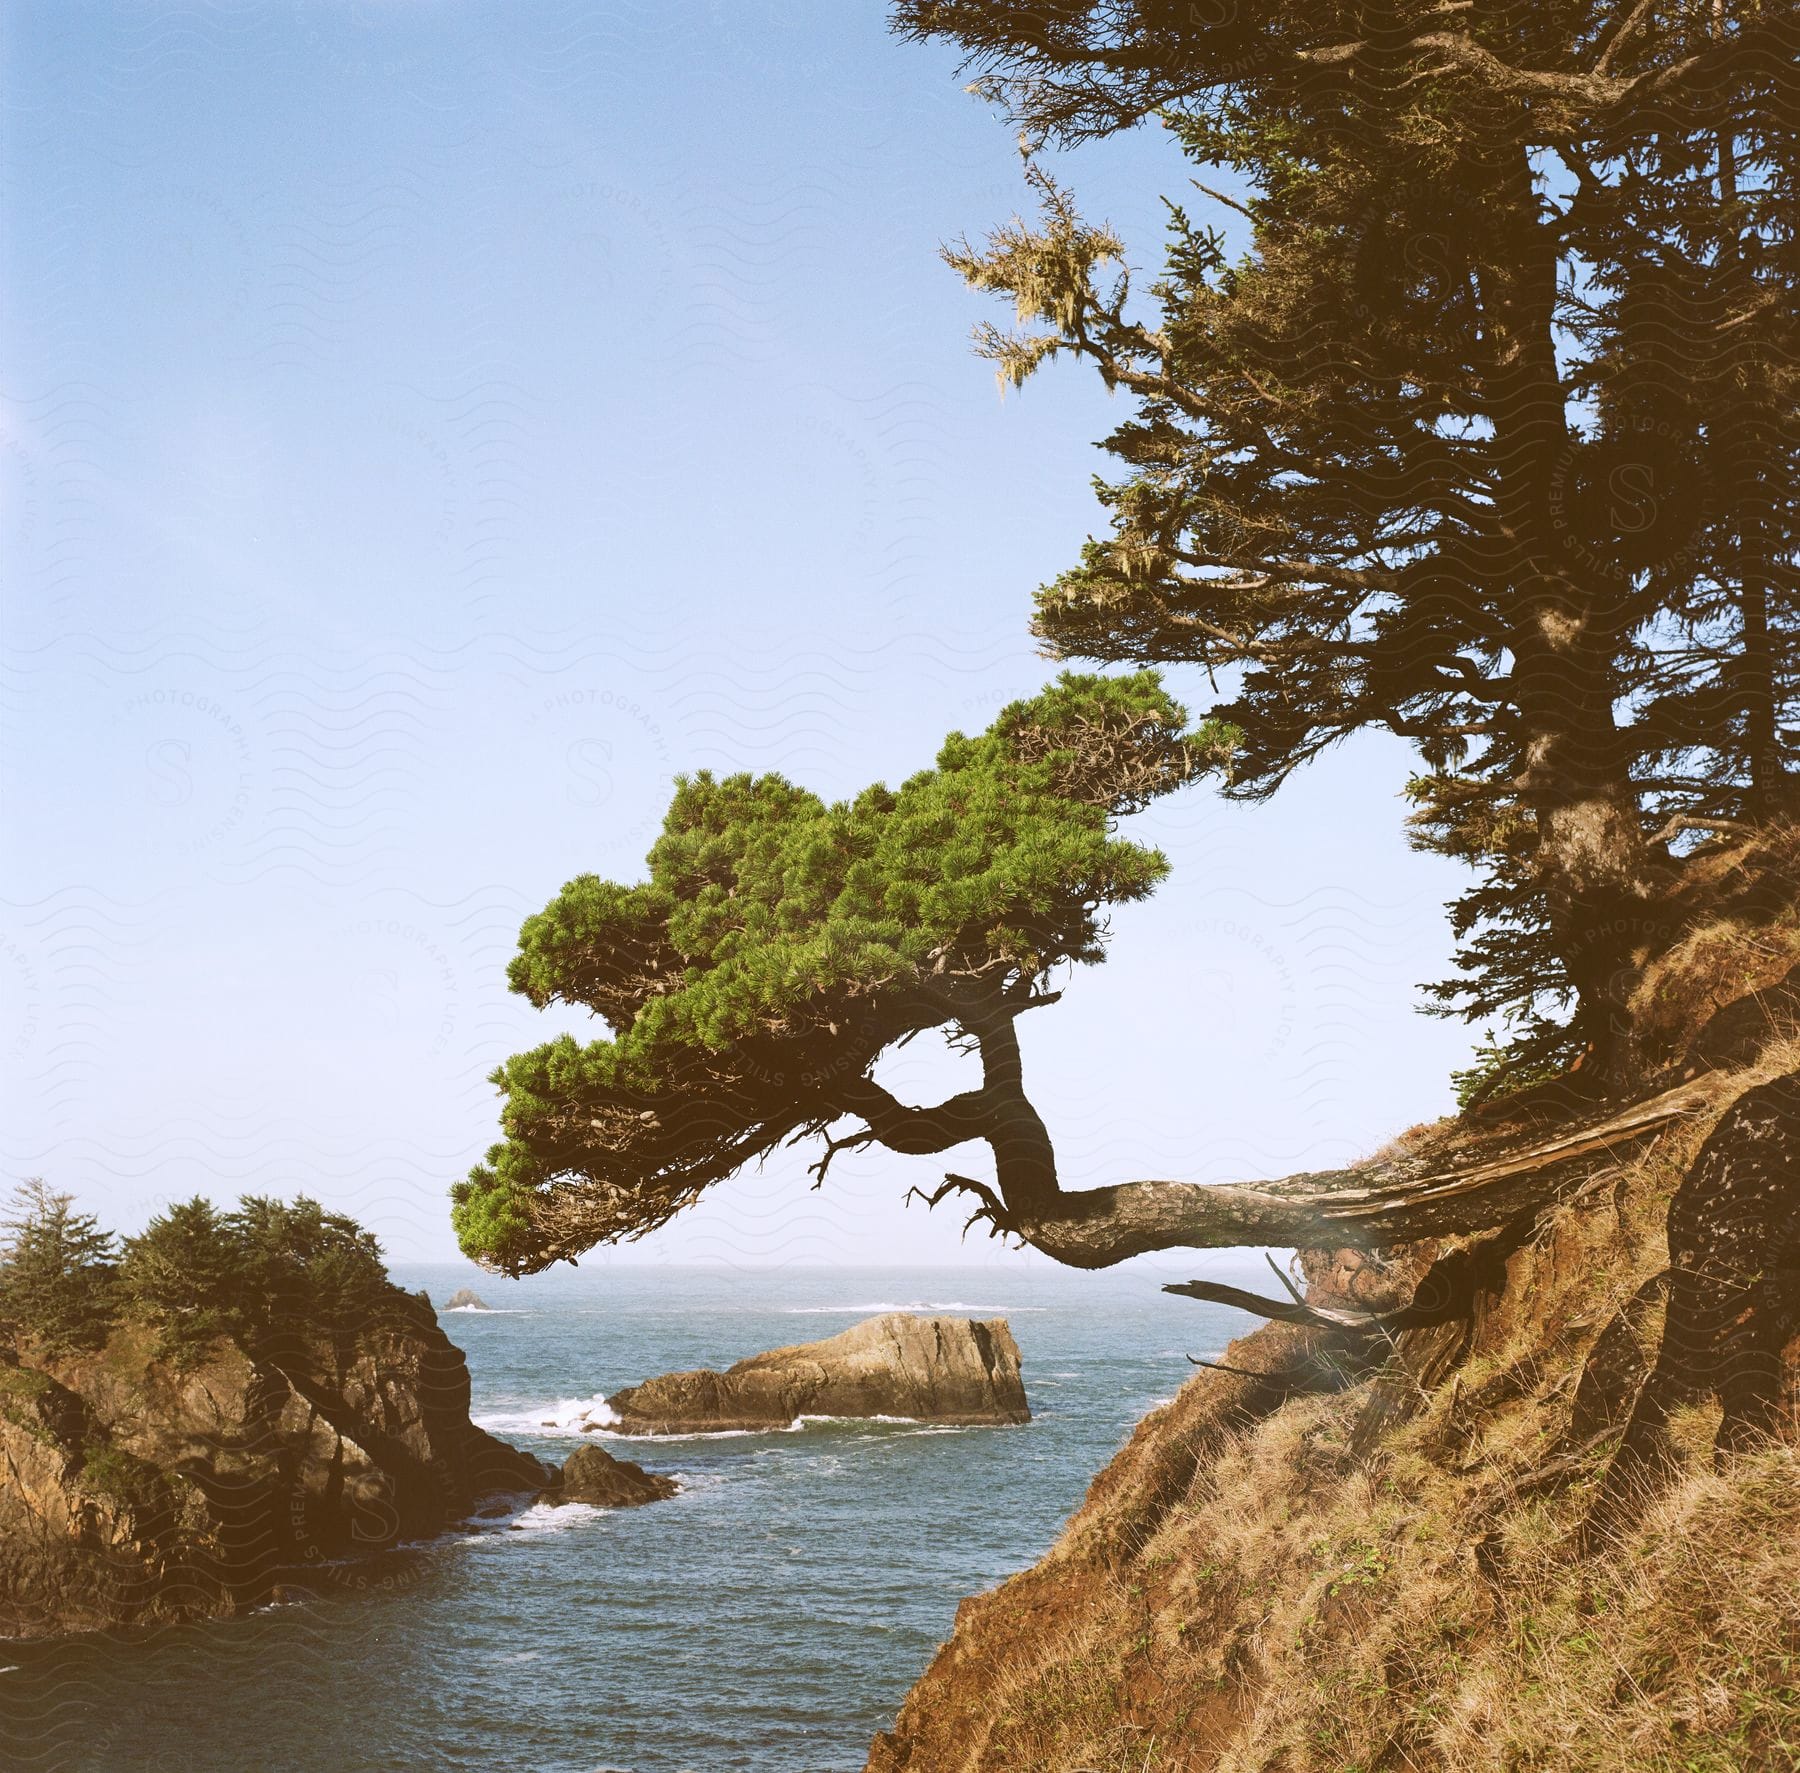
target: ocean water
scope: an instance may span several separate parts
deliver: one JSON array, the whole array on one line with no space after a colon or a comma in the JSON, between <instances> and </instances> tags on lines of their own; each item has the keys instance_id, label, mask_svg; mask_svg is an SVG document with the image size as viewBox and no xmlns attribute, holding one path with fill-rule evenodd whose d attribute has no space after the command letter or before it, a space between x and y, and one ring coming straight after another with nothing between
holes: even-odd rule
<instances>
[{"instance_id":1,"label":"ocean water","mask_svg":"<svg viewBox=\"0 0 1800 1773\"><path fill-rule=\"evenodd\" d=\"M893 1307L1008 1318L1020 1348L1034 1421L1022 1427L951 1429L904 1423L817 1422L781 1432L603 1443L683 1482L678 1498L631 1511L533 1508L333 1576L313 1594L244 1619L0 1647L0 1766L44 1773L452 1773L817 1773L861 1767L868 1745L951 1629L958 1600L1035 1561L1138 1418L1249 1323L1238 1313L1161 1294L1156 1273L1084 1275L1046 1269L594 1269L505 1283L457 1269L395 1265L394 1278L441 1301L470 1280L495 1311L445 1313L442 1322L469 1357L476 1420L547 1458L563 1458L583 1437L547 1423L637 1379L817 1338Z\"/></svg>"}]
</instances>

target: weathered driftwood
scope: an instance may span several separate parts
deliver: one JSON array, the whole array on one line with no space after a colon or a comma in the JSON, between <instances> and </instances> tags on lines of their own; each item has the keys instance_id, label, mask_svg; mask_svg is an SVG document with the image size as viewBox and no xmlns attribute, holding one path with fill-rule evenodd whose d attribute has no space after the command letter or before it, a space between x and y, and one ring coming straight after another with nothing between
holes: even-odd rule
<instances>
[{"instance_id":1,"label":"weathered driftwood","mask_svg":"<svg viewBox=\"0 0 1800 1773\"><path fill-rule=\"evenodd\" d=\"M1195 1280L1184 1283L1169 1283L1162 1288L1164 1292L1228 1306L1273 1320L1331 1332L1374 1335L1390 1325L1377 1315L1272 1298L1226 1284Z\"/></svg>"}]
</instances>

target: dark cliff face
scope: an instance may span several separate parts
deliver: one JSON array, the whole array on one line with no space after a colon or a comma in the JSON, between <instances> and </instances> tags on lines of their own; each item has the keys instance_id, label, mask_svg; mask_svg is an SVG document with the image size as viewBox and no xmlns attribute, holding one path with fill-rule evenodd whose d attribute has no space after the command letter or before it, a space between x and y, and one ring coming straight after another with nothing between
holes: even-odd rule
<instances>
[{"instance_id":1,"label":"dark cliff face","mask_svg":"<svg viewBox=\"0 0 1800 1773\"><path fill-rule=\"evenodd\" d=\"M891 1417L955 1424L1010 1424L1030 1420L1017 1349L1005 1320L975 1321L897 1313L870 1319L826 1340L778 1349L740 1361L723 1373L701 1370L665 1375L607 1396L617 1432L647 1434L784 1427L800 1416Z\"/></svg>"},{"instance_id":2,"label":"dark cliff face","mask_svg":"<svg viewBox=\"0 0 1800 1773\"><path fill-rule=\"evenodd\" d=\"M157 1354L152 1333L127 1323L97 1353L55 1356L27 1344L0 1353L0 1635L26 1636L231 1614L270 1598L283 1575L426 1537L464 1517L486 1495L544 1490L556 1472L471 1424L467 1366L424 1301L396 1290L350 1339L309 1338L249 1347L223 1337L180 1368Z\"/></svg>"}]
</instances>

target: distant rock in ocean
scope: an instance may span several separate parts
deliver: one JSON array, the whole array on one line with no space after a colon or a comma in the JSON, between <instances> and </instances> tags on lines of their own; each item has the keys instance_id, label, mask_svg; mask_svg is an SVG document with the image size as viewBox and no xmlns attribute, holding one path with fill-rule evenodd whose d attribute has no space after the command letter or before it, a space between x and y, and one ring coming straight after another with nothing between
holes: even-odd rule
<instances>
[{"instance_id":1,"label":"distant rock in ocean","mask_svg":"<svg viewBox=\"0 0 1800 1773\"><path fill-rule=\"evenodd\" d=\"M956 1425L1017 1424L1030 1419L1017 1348L1006 1321L891 1314L870 1319L823 1341L781 1348L740 1361L726 1371L698 1370L668 1374L607 1396L613 1433L649 1435L785 1427L801 1416L889 1417Z\"/></svg>"},{"instance_id":2,"label":"distant rock in ocean","mask_svg":"<svg viewBox=\"0 0 1800 1773\"><path fill-rule=\"evenodd\" d=\"M455 1291L448 1300L443 1309L448 1310L466 1310L489 1311L493 1309L470 1288L464 1287Z\"/></svg>"},{"instance_id":3,"label":"distant rock in ocean","mask_svg":"<svg viewBox=\"0 0 1800 1773\"><path fill-rule=\"evenodd\" d=\"M616 1459L599 1446L590 1443L577 1448L563 1464L556 1487L543 1499L551 1504L580 1503L605 1507L632 1507L674 1495L680 1486L671 1477L649 1473L634 1462Z\"/></svg>"}]
</instances>

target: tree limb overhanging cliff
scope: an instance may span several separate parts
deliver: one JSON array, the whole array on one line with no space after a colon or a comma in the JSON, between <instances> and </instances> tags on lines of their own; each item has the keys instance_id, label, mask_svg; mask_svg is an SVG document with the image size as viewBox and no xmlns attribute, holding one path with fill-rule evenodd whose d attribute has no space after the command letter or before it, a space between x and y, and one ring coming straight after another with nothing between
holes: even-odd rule
<instances>
[{"instance_id":1,"label":"tree limb overhanging cliff","mask_svg":"<svg viewBox=\"0 0 1800 1773\"><path fill-rule=\"evenodd\" d=\"M1338 1170L1223 1186L1141 1179L1098 1188L1065 1188L1051 1135L1027 1088L1018 1018L1061 1001L1052 975L1104 957L1107 907L1147 896L1168 870L1163 856L1115 836L1118 821L1205 770L1229 767L1230 733L1185 730L1186 716L1149 672L1126 678L1066 677L1038 696L1005 709L984 735L951 734L933 769L832 806L775 776L682 781L637 886L580 876L524 927L509 982L536 1005L577 1005L606 1020L613 1037L582 1044L568 1035L510 1060L498 1071L504 1138L452 1193L462 1247L485 1265L520 1274L655 1230L712 1188L786 1143L819 1141L813 1176L822 1185L839 1153L875 1146L917 1157L985 1144L993 1160L992 1180L953 1171L925 1200L967 1197L979 1222L1077 1268L1102 1268L1155 1249L1398 1243L1491 1227L1715 1101L1704 1075L1631 1103L1572 1100L1554 1135L1477 1138ZM876 1076L884 1054L930 1032L980 1069L971 1086L936 1103L907 1103Z\"/></svg>"},{"instance_id":2,"label":"tree limb overhanging cliff","mask_svg":"<svg viewBox=\"0 0 1800 1773\"><path fill-rule=\"evenodd\" d=\"M1303 1251L1304 1295L1280 1301L1204 1282L1170 1289L1273 1316L1144 1418L1041 1562L960 1606L954 1631L870 1752L869 1773L1105 1773L1275 1766L1311 1773L1387 1764L1486 1773L1527 1765L1563 1772L1627 1766L1667 1773L1703 1766L1786 1773L1800 1720L1792 1673L1800 1591L1800 1042L1789 1038L1751 1063L1616 1118L1662 1133L1629 1149L1600 1121L1537 1142L1537 1154L1606 1152L1587 1184L1491 1230L1360 1261L1352 1251Z\"/></svg>"},{"instance_id":3,"label":"tree limb overhanging cliff","mask_svg":"<svg viewBox=\"0 0 1800 1773\"><path fill-rule=\"evenodd\" d=\"M1035 1165L1018 1181L1013 1176L1016 1149L1007 1131L991 1135L999 1181L997 1191L969 1178L951 1175L932 1200L951 1192L973 1193L983 1202L974 1216L1075 1268L1104 1268L1144 1253L1175 1248L1223 1248L1262 1245L1315 1247L1395 1245L1494 1228L1533 1206L1544 1204L1574 1176L1626 1157L1643 1142L1718 1104L1723 1085L1708 1077L1678 1086L1639 1103L1489 1156L1475 1150L1461 1163L1430 1167L1417 1160L1378 1161L1337 1171L1304 1173L1261 1184L1209 1185L1147 1179L1082 1191L1047 1190Z\"/></svg>"}]
</instances>

